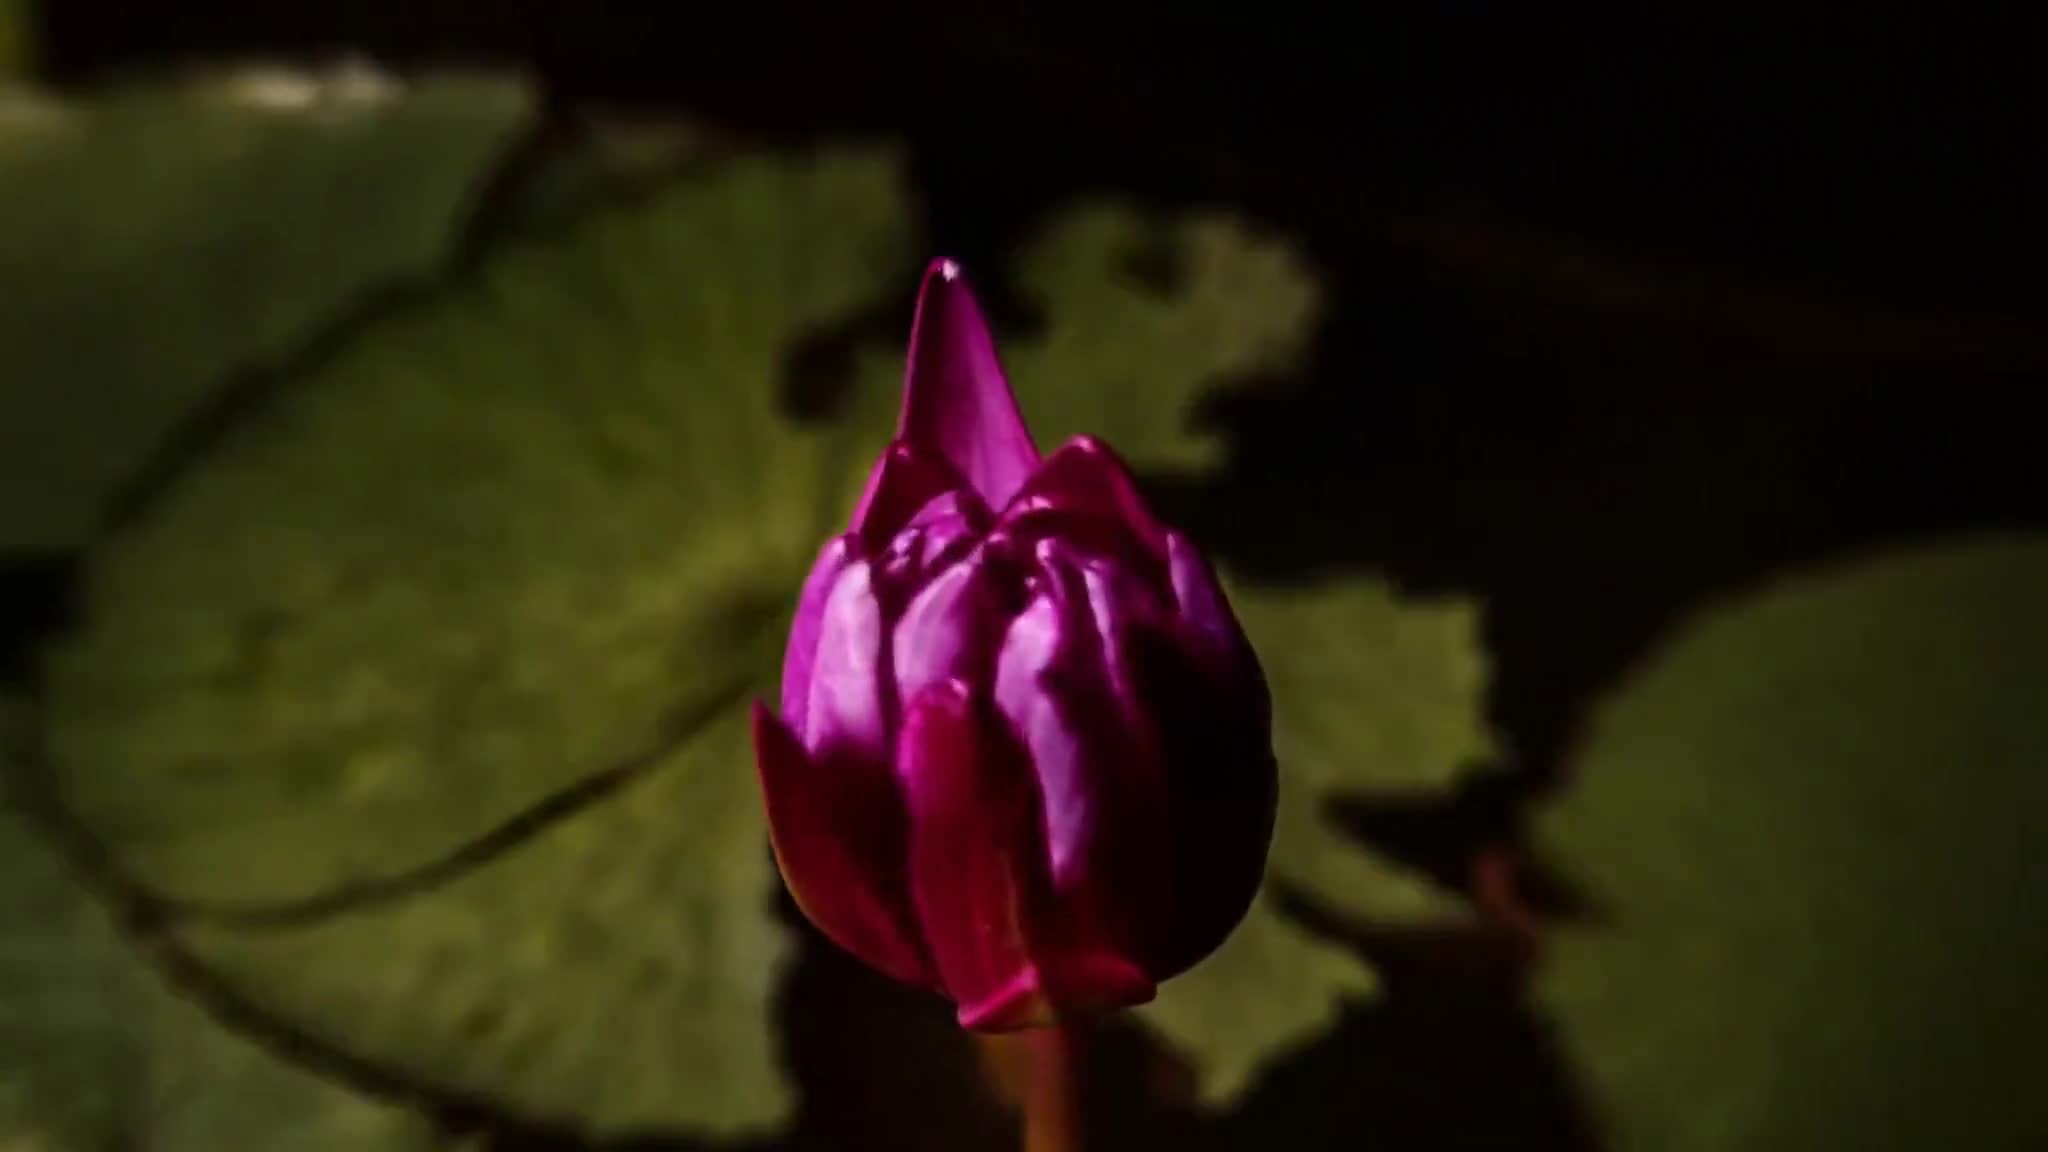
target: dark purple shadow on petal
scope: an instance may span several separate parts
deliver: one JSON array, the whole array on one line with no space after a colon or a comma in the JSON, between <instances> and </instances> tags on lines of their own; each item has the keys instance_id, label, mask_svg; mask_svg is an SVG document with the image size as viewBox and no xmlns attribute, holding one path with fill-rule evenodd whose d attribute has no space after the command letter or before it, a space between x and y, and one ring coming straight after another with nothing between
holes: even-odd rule
<instances>
[{"instance_id":1,"label":"dark purple shadow on petal","mask_svg":"<svg viewBox=\"0 0 2048 1152\"><path fill-rule=\"evenodd\" d=\"M814 758L766 708L756 702L752 711L753 742L778 868L803 914L838 946L896 980L926 987L933 982L933 968L921 944L910 902L904 855L904 810L889 764L830 750Z\"/></svg>"},{"instance_id":2,"label":"dark purple shadow on petal","mask_svg":"<svg viewBox=\"0 0 2048 1152\"><path fill-rule=\"evenodd\" d=\"M922 284L913 324L898 438L921 450L942 455L993 509L1003 507L1036 467L1040 457L1000 363L988 325L963 273L953 261L940 259L930 264Z\"/></svg>"},{"instance_id":3,"label":"dark purple shadow on petal","mask_svg":"<svg viewBox=\"0 0 2048 1152\"><path fill-rule=\"evenodd\" d=\"M1156 978L1164 980L1193 966L1214 951L1243 919L1259 889L1274 828L1277 799L1277 773L1263 695L1251 696L1210 674L1181 636L1139 629L1126 636L1122 654L1140 696L1152 712L1166 772L1166 798L1160 819L1171 835L1165 850L1171 865L1176 914L1173 927L1151 959Z\"/></svg>"},{"instance_id":4,"label":"dark purple shadow on petal","mask_svg":"<svg viewBox=\"0 0 2048 1152\"><path fill-rule=\"evenodd\" d=\"M1220 693L1236 697L1255 712L1257 729L1264 731L1270 727L1270 693L1259 660L1209 562L1189 539L1180 533L1167 532L1168 572L1184 638L1191 644L1194 656L1203 662Z\"/></svg>"}]
</instances>

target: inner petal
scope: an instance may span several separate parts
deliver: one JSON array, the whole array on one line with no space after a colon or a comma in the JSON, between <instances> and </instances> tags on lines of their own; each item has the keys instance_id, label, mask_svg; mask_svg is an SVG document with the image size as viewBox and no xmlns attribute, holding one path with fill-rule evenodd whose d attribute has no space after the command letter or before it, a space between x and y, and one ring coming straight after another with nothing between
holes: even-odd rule
<instances>
[{"instance_id":1,"label":"inner petal","mask_svg":"<svg viewBox=\"0 0 2048 1152\"><path fill-rule=\"evenodd\" d=\"M878 551L939 496L966 488L963 480L941 455L921 451L900 440L890 445L872 471L865 490L853 517L851 527L870 551Z\"/></svg>"}]
</instances>

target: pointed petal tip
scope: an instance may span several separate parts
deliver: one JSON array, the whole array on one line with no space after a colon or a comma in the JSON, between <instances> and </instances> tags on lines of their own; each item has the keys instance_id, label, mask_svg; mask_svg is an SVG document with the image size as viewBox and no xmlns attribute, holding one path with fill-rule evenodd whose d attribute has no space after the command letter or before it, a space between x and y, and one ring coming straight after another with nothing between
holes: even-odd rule
<instances>
[{"instance_id":1,"label":"pointed petal tip","mask_svg":"<svg viewBox=\"0 0 2048 1152\"><path fill-rule=\"evenodd\" d=\"M913 320L912 357L915 361L921 334L927 341L936 337L965 338L987 347L974 349L993 357L993 343L979 299L963 266L952 258L940 256L929 263L922 279Z\"/></svg>"},{"instance_id":2,"label":"pointed petal tip","mask_svg":"<svg viewBox=\"0 0 2048 1152\"><path fill-rule=\"evenodd\" d=\"M940 301L973 309L975 318L979 319L980 313L977 299L964 266L951 257L937 256L928 263L920 283L916 311L920 315L927 314Z\"/></svg>"},{"instance_id":3,"label":"pointed petal tip","mask_svg":"<svg viewBox=\"0 0 2048 1152\"><path fill-rule=\"evenodd\" d=\"M1002 367L987 319L959 263L943 256L928 264L914 313L898 438L924 451L944 457L993 509L1005 503L1039 462L1040 458Z\"/></svg>"}]
</instances>

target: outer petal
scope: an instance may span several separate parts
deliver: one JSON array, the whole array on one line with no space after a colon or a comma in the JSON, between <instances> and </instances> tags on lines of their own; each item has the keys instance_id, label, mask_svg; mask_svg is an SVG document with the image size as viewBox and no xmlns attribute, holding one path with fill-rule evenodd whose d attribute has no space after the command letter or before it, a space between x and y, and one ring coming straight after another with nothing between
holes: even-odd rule
<instances>
[{"instance_id":1,"label":"outer petal","mask_svg":"<svg viewBox=\"0 0 2048 1152\"><path fill-rule=\"evenodd\" d=\"M944 457L993 509L1002 507L1038 464L1039 456L1000 364L987 323L959 267L948 259L932 262L923 281L912 329L904 400L899 423L899 439Z\"/></svg>"},{"instance_id":2,"label":"outer petal","mask_svg":"<svg viewBox=\"0 0 2048 1152\"><path fill-rule=\"evenodd\" d=\"M996 701L1028 749L1043 798L1053 892L1041 934L1041 951L1059 954L1067 963L1099 966L1094 958L1115 957L1136 965L1158 949L1183 895L1172 890L1163 824L1166 793L1158 747L1143 702L1118 664L1124 636L1159 607L1135 578L1103 564L1084 564L1054 540L1037 545L1041 594L1014 623L1004 642L996 678ZM1097 1001L1129 989L1079 989L1072 994Z\"/></svg>"},{"instance_id":3,"label":"outer petal","mask_svg":"<svg viewBox=\"0 0 2048 1152\"><path fill-rule=\"evenodd\" d=\"M795 900L808 919L839 946L898 981L928 986L933 978L910 910L903 854L903 809L887 764L850 758L813 760L788 729L758 703L753 708L753 740L778 866Z\"/></svg>"},{"instance_id":4,"label":"outer petal","mask_svg":"<svg viewBox=\"0 0 2048 1152\"><path fill-rule=\"evenodd\" d=\"M1153 515L1124 463L1106 443L1092 437L1075 437L1053 453L1014 496L1000 518L1007 522L1042 511L1057 511L1120 522L1160 560L1166 560L1166 530Z\"/></svg>"},{"instance_id":5,"label":"outer petal","mask_svg":"<svg viewBox=\"0 0 2048 1152\"><path fill-rule=\"evenodd\" d=\"M857 542L850 534L830 540L821 551L803 586L785 652L782 686L782 716L801 740L806 729L813 671L828 598L840 577L856 554Z\"/></svg>"},{"instance_id":6,"label":"outer petal","mask_svg":"<svg viewBox=\"0 0 2048 1152\"><path fill-rule=\"evenodd\" d=\"M949 680L929 688L910 702L898 743L898 764L910 818L910 869L913 896L935 968L965 1027L990 1029L1017 1026L1037 1018L1044 1008L1013 990L1036 988L1035 966L1028 937L1032 907L1042 886L1036 797L1017 751L983 720L963 684Z\"/></svg>"},{"instance_id":7,"label":"outer petal","mask_svg":"<svg viewBox=\"0 0 2048 1152\"><path fill-rule=\"evenodd\" d=\"M893 704L882 609L874 590L872 569L867 560L851 559L832 582L819 611L818 635L800 730L803 744L814 756L853 755L884 763L889 759L889 711Z\"/></svg>"},{"instance_id":8,"label":"outer petal","mask_svg":"<svg viewBox=\"0 0 2048 1152\"><path fill-rule=\"evenodd\" d=\"M1192 642L1192 655L1203 663L1222 691L1240 695L1240 705L1255 711L1260 728L1270 724L1269 690L1255 652L1206 559L1187 538L1176 532L1168 532L1166 539L1170 581L1183 630Z\"/></svg>"},{"instance_id":9,"label":"outer petal","mask_svg":"<svg viewBox=\"0 0 2048 1152\"><path fill-rule=\"evenodd\" d=\"M1164 850L1172 869L1172 889L1186 898L1176 901L1168 934L1151 942L1156 948L1148 967L1160 981L1181 973L1214 951L1243 918L1261 885L1276 815L1277 779L1262 679L1256 697L1207 672L1182 636L1146 631L1127 637L1124 658L1139 695L1162 720L1157 728L1163 760L1169 765L1165 799L1157 818L1168 835Z\"/></svg>"}]
</instances>

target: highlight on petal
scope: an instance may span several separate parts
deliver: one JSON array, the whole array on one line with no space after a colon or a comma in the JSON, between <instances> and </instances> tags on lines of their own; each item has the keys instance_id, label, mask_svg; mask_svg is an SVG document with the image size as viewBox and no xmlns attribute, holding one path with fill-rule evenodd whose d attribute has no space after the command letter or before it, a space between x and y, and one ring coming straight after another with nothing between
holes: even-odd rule
<instances>
[{"instance_id":1,"label":"highlight on petal","mask_svg":"<svg viewBox=\"0 0 2048 1152\"><path fill-rule=\"evenodd\" d=\"M910 702L899 739L897 764L909 817L909 867L914 901L940 982L960 1008L962 1021L978 1015L975 1007L997 996L1032 968L1031 917L1044 883L1037 794L1020 755L988 721L963 684L948 680L928 688Z\"/></svg>"},{"instance_id":2,"label":"highlight on petal","mask_svg":"<svg viewBox=\"0 0 2048 1152\"><path fill-rule=\"evenodd\" d=\"M912 700L927 688L946 680L984 681L994 666L995 650L1001 638L1001 599L981 552L973 553L946 567L913 598L894 630L892 660L899 699Z\"/></svg>"},{"instance_id":3,"label":"highlight on petal","mask_svg":"<svg viewBox=\"0 0 2048 1152\"><path fill-rule=\"evenodd\" d=\"M782 683L782 716L799 738L803 739L807 723L813 670L825 616L826 602L839 578L855 555L856 541L850 534L832 539L822 549L802 588L786 647Z\"/></svg>"},{"instance_id":4,"label":"highlight on petal","mask_svg":"<svg viewBox=\"0 0 2048 1152\"><path fill-rule=\"evenodd\" d=\"M922 284L910 339L910 349L898 437L919 450L940 454L994 509L1005 505L1038 464L1039 455L1000 363L987 322L959 266L943 258L930 264Z\"/></svg>"},{"instance_id":5,"label":"highlight on petal","mask_svg":"<svg viewBox=\"0 0 2048 1152\"><path fill-rule=\"evenodd\" d=\"M978 496L970 490L960 489L947 492L926 503L882 552L881 563L890 586L914 597L918 588L977 547L988 526L988 517ZM884 601L900 608L903 600L886 597Z\"/></svg>"},{"instance_id":6,"label":"highlight on petal","mask_svg":"<svg viewBox=\"0 0 2048 1152\"><path fill-rule=\"evenodd\" d=\"M803 743L815 756L829 751L886 760L889 752L888 696L884 684L887 646L882 609L875 592L871 565L863 559L850 560L825 594L800 731Z\"/></svg>"},{"instance_id":7,"label":"highlight on petal","mask_svg":"<svg viewBox=\"0 0 2048 1152\"><path fill-rule=\"evenodd\" d=\"M1003 642L995 677L995 702L1030 756L1044 811L1051 888L1036 934L1041 959L1106 948L1126 957L1146 956L1162 947L1162 927L1173 919L1172 907L1190 893L1173 891L1166 830L1160 826L1167 786L1148 707L1120 664L1127 636L1146 625L1148 595L1126 575L1082 562L1054 540L1037 545L1039 594L1013 624ZM1178 722L1201 723L1199 713Z\"/></svg>"},{"instance_id":8,"label":"highlight on petal","mask_svg":"<svg viewBox=\"0 0 2048 1152\"><path fill-rule=\"evenodd\" d=\"M848 757L813 758L784 724L757 702L752 711L753 743L778 867L803 914L837 945L896 980L928 986L933 978L910 905L902 844L905 813L888 763Z\"/></svg>"}]
</instances>

